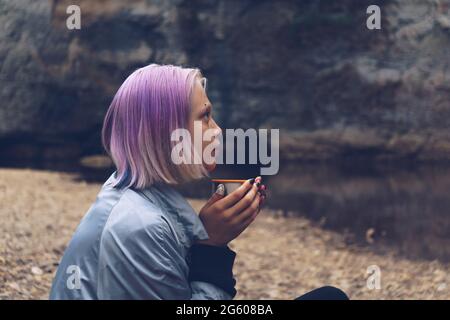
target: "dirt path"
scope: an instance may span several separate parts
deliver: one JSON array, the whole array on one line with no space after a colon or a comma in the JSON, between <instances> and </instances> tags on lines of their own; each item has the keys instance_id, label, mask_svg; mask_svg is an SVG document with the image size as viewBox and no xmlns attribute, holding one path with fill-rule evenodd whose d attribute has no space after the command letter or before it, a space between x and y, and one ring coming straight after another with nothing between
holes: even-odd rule
<instances>
[{"instance_id":1,"label":"dirt path","mask_svg":"<svg viewBox=\"0 0 450 320\"><path fill-rule=\"evenodd\" d=\"M341 287L353 299L450 299L450 266L436 262L406 260L393 254L377 255L368 249L346 244L342 236L336 233L322 230L303 218L286 218L278 217L268 210L264 210L253 225L230 245L238 253L234 270L237 278L238 299L291 299L313 288L327 284ZM75 176L60 173L30 170L0 169L0 299L46 299L56 267L67 243L80 220L95 198L101 185L76 181ZM376 265L381 269L381 290L371 290L367 288L367 266ZM194 208L199 209L203 202L198 200L190 200Z\"/></svg>"}]
</instances>

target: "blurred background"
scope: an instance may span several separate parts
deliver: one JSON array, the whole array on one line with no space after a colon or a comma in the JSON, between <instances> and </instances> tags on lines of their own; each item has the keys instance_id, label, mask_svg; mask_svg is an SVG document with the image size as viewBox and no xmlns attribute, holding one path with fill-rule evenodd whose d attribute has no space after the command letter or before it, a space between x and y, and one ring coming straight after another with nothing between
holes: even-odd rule
<instances>
[{"instance_id":1,"label":"blurred background","mask_svg":"<svg viewBox=\"0 0 450 320\"><path fill-rule=\"evenodd\" d=\"M94 1L0 0L0 299L45 299L58 261L78 223L113 169L101 146L100 133L103 118L115 92L128 75L139 67L152 63L199 67L208 79L208 95L214 106L216 120L222 128L280 128L280 173L264 178L270 193L268 205L256 222L233 244L239 252L236 264L239 298L254 299L289 299L317 286L329 284L341 287L354 299L450 298L449 266L450 258L450 49L450 0L341 0L337 1L169 0L100 0ZM210 191L208 180L179 188L199 209ZM81 8L81 29L69 30L66 25L68 6L74 4ZM368 5L381 7L381 29L369 30L366 25ZM381 271L381 289L369 289L367 267L377 265Z\"/></svg>"}]
</instances>

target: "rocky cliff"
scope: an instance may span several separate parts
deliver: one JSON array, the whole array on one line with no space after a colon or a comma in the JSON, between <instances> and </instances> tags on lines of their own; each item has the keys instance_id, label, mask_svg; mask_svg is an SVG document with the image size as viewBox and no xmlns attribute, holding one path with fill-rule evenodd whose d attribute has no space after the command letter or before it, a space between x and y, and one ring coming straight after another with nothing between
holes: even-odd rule
<instances>
[{"instance_id":1,"label":"rocky cliff","mask_svg":"<svg viewBox=\"0 0 450 320\"><path fill-rule=\"evenodd\" d=\"M154 1L134 0L62 1L0 0L0 151L3 159L27 158L32 159L71 159L101 151L99 135L102 119L114 93L128 74L139 67L152 62L200 67L209 79L209 94L222 127L237 127L280 128L281 157L291 159L330 159L360 156L378 159L450 160L450 72L449 68L450 22L449 1L427 0L395 0L377 1L381 8L382 30L367 30L366 25L366 9L373 1L359 0L325 1L268 1L236 0L232 1L180 0ZM81 30L68 30L66 26L66 9L72 3L81 7Z\"/></svg>"}]
</instances>

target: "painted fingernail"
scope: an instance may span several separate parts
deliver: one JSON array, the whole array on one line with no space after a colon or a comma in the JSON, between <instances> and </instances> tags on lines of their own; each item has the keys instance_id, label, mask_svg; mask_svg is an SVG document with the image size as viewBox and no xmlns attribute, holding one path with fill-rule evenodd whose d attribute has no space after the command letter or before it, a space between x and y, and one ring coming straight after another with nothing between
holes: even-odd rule
<instances>
[{"instance_id":1,"label":"painted fingernail","mask_svg":"<svg viewBox=\"0 0 450 320\"><path fill-rule=\"evenodd\" d=\"M223 196L225 193L225 188L224 184L219 184L216 190L216 193Z\"/></svg>"},{"instance_id":2,"label":"painted fingernail","mask_svg":"<svg viewBox=\"0 0 450 320\"><path fill-rule=\"evenodd\" d=\"M261 185L261 189L264 190L266 190L266 186L265 185Z\"/></svg>"}]
</instances>

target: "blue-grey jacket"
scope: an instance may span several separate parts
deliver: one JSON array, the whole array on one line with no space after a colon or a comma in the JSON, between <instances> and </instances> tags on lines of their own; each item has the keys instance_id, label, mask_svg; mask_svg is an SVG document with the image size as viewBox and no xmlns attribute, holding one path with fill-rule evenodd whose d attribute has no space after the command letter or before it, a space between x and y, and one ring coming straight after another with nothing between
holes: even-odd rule
<instances>
[{"instance_id":1,"label":"blue-grey jacket","mask_svg":"<svg viewBox=\"0 0 450 320\"><path fill-rule=\"evenodd\" d=\"M211 283L195 281L188 282L189 268L185 259L190 247L196 239L208 239L208 235L198 215L180 193L170 186L165 184L156 185L141 191L128 188L117 189L111 186L116 177L114 172L102 187L95 201L82 219L61 260L51 288L50 299L222 299L227 300L232 298L228 293Z\"/></svg>"}]
</instances>

